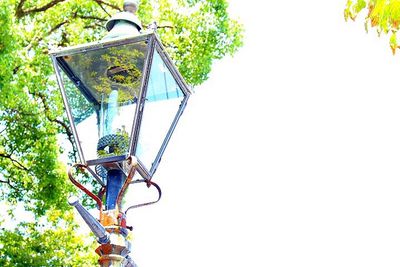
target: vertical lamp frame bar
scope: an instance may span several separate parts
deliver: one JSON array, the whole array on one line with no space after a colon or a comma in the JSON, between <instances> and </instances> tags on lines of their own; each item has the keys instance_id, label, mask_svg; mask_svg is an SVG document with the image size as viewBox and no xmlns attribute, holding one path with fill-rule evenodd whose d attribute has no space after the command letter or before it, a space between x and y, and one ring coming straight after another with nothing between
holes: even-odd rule
<instances>
[{"instance_id":1,"label":"vertical lamp frame bar","mask_svg":"<svg viewBox=\"0 0 400 267\"><path fill-rule=\"evenodd\" d=\"M166 53L164 48L160 40L156 36L157 43L156 50L160 56L175 79L178 85L182 91L184 95L184 97L177 112L169 130L168 130L167 134L155 159L151 167L150 172L151 176L153 176L159 164L171 137L182 114L187 104L189 97L191 93L188 87L184 81L182 77L173 63Z\"/></svg>"},{"instance_id":2,"label":"vertical lamp frame bar","mask_svg":"<svg viewBox=\"0 0 400 267\"><path fill-rule=\"evenodd\" d=\"M143 69L140 91L138 98L138 102L136 107L135 114L133 121L133 125L131 134L131 138L128 153L128 155L132 156L136 154L136 152L138 141L138 136L140 128L143 111L145 102L146 90L148 84L154 48L154 37L150 34L147 39L148 45L147 53L145 57L145 61Z\"/></svg>"},{"instance_id":3,"label":"vertical lamp frame bar","mask_svg":"<svg viewBox=\"0 0 400 267\"><path fill-rule=\"evenodd\" d=\"M156 34L152 32L151 37L151 42L154 43L151 48L151 59L149 59L149 64L150 68L146 74L146 83L141 92L146 97L148 86L148 81L150 77L150 73L152 65L152 61L154 53L157 52L166 66L177 83L177 84L183 93L184 97L168 131L158 152L155 159L153 160L152 165L149 170L146 167L140 160L138 156L138 170L140 174L144 177L148 179L152 178L159 164L175 128L185 108L190 96L192 92L187 85L171 59L166 52L160 40ZM139 119L138 124L141 125L142 119L143 110L145 109L145 98L143 98L141 105L140 115ZM138 131L135 136L135 149L137 145L140 132ZM140 130L140 126L139 126L138 130ZM136 153L136 149L134 152Z\"/></svg>"},{"instance_id":4,"label":"vertical lamp frame bar","mask_svg":"<svg viewBox=\"0 0 400 267\"><path fill-rule=\"evenodd\" d=\"M56 56L52 55L51 56L53 66L55 70L57 80L61 93L64 105L67 115L71 127L75 142L75 146L77 147L79 157L82 163L82 164L86 165L86 163L80 142L79 137L77 133L77 130L74 123L71 110L68 101L66 94L64 85L63 80L60 73L60 69L57 62Z\"/></svg>"}]
</instances>

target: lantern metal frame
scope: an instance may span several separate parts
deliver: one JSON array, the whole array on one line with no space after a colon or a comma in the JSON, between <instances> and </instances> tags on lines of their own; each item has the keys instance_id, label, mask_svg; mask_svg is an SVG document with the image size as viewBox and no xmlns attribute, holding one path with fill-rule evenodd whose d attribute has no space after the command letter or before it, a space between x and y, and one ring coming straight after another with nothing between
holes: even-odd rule
<instances>
[{"instance_id":1,"label":"lantern metal frame","mask_svg":"<svg viewBox=\"0 0 400 267\"><path fill-rule=\"evenodd\" d=\"M167 145L192 93L191 89L186 83L166 51L155 31L150 33L144 34L138 36L104 40L67 48L51 51L50 54L56 74L57 81L60 88L66 111L69 120L80 160L80 163L89 167L98 165L111 164L124 161L130 157L135 156L138 162L137 170L141 176L150 181L156 171ZM64 71L77 88L84 91L88 91L85 87L84 83L80 81L79 77L71 70L63 59L63 56L78 54L96 50L141 42L147 42L147 48L144 60L143 75L142 74L140 89L131 131L128 153L126 155L90 160L85 159L69 103L67 98L62 76L61 75L61 69ZM168 131L149 170L139 159L136 154L143 113L145 106L145 99L148 86L153 58L154 52L158 53L183 93L183 99Z\"/></svg>"}]
</instances>

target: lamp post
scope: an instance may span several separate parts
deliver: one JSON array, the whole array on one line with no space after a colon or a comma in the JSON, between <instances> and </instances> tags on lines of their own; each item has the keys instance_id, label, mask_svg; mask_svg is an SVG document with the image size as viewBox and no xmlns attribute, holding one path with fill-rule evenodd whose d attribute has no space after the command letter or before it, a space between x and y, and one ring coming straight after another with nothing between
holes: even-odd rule
<instances>
[{"instance_id":1,"label":"lamp post","mask_svg":"<svg viewBox=\"0 0 400 267\"><path fill-rule=\"evenodd\" d=\"M79 202L77 198L70 198L69 203L76 208L97 238L100 245L96 250L100 257L99 262L100 266L136 266L129 256L130 244L126 238L130 228L126 224L126 214L130 209L158 202L161 196L161 189L152 180L170 138L191 94L190 90L167 54L155 32L141 33L140 21L136 17L137 4L133 0L124 2L124 11L116 14L106 24L108 34L100 41L73 47L56 50L50 53L67 115L74 138L80 161L69 170L69 178L76 186L96 202L99 210L99 219L94 218ZM122 208L122 200L127 189L131 184L143 182L149 187L157 189L159 196L156 201ZM101 189L96 193L89 190L72 174L75 167L84 170L93 176L95 182L99 184Z\"/></svg>"}]
</instances>

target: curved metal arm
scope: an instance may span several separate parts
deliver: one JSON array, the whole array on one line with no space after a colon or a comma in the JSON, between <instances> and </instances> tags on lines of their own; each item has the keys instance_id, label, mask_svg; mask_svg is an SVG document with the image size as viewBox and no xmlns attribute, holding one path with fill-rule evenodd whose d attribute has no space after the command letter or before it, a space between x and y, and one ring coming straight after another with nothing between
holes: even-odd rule
<instances>
[{"instance_id":1,"label":"curved metal arm","mask_svg":"<svg viewBox=\"0 0 400 267\"><path fill-rule=\"evenodd\" d=\"M157 200L150 202L133 205L126 209L128 210L125 211L125 215L129 210L145 206L151 205L156 203L161 199L162 193L160 186L153 182L149 180L143 179L139 179L141 180L136 180L132 182L132 184L137 183L146 183L148 187L153 186L157 189L159 195Z\"/></svg>"},{"instance_id":2,"label":"curved metal arm","mask_svg":"<svg viewBox=\"0 0 400 267\"><path fill-rule=\"evenodd\" d=\"M86 188L80 183L76 180L74 178L72 173L72 169L75 168L87 169L87 166L82 164L77 164L79 163L75 164L68 170L68 176L72 183L85 193L90 197L97 203L100 212L100 216L101 218L102 208L102 202L100 198Z\"/></svg>"},{"instance_id":3,"label":"curved metal arm","mask_svg":"<svg viewBox=\"0 0 400 267\"><path fill-rule=\"evenodd\" d=\"M99 244L105 244L109 243L109 235L106 230L89 212L80 204L78 198L75 196L73 196L68 199L69 205L74 206L92 231L98 239Z\"/></svg>"},{"instance_id":4,"label":"curved metal arm","mask_svg":"<svg viewBox=\"0 0 400 267\"><path fill-rule=\"evenodd\" d=\"M117 205L119 209L121 208L121 204L123 196L124 196L125 192L132 180L136 171L136 167L138 166L138 162L137 162L136 158L130 156L128 160L129 162L130 167L129 172L121 189L119 193L118 194L117 201Z\"/></svg>"}]
</instances>

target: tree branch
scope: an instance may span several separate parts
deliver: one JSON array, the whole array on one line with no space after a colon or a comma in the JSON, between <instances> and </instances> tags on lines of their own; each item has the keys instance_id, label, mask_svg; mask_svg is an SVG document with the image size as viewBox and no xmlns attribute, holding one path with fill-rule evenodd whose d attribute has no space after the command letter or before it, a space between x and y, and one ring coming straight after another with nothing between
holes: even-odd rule
<instances>
[{"instance_id":1,"label":"tree branch","mask_svg":"<svg viewBox=\"0 0 400 267\"><path fill-rule=\"evenodd\" d=\"M70 129L66 123L60 120L56 119L52 120L51 118L48 118L49 120L58 124L61 126L62 126L66 133L68 141L71 143L72 149L73 150L72 153L74 158L73 158L76 163L77 160L76 156L77 152L77 151L74 145L74 140L73 135Z\"/></svg>"},{"instance_id":2,"label":"tree branch","mask_svg":"<svg viewBox=\"0 0 400 267\"><path fill-rule=\"evenodd\" d=\"M107 19L99 17L93 16L77 15L75 16L82 19L89 19L101 21L107 21Z\"/></svg>"},{"instance_id":3,"label":"tree branch","mask_svg":"<svg viewBox=\"0 0 400 267\"><path fill-rule=\"evenodd\" d=\"M105 26L99 23L95 23L91 25L84 26L85 29L95 29L104 28Z\"/></svg>"},{"instance_id":4,"label":"tree branch","mask_svg":"<svg viewBox=\"0 0 400 267\"><path fill-rule=\"evenodd\" d=\"M10 179L9 179L6 181L0 179L0 183L4 183L7 184L16 191L20 192L18 191L21 191L16 187L12 185Z\"/></svg>"},{"instance_id":5,"label":"tree branch","mask_svg":"<svg viewBox=\"0 0 400 267\"><path fill-rule=\"evenodd\" d=\"M42 36L38 36L34 37L26 48L28 50L30 50L33 46L41 41L46 37L44 36L48 36L60 28L64 25L70 22L68 19L57 24L48 31L47 34L43 34ZM108 21L106 20L108 19L95 16L78 15L76 12L72 17L73 18L89 19L94 20L103 21L101 22ZM103 25L96 24L94 25L104 27Z\"/></svg>"},{"instance_id":6,"label":"tree branch","mask_svg":"<svg viewBox=\"0 0 400 267\"><path fill-rule=\"evenodd\" d=\"M26 0L20 0L20 1L17 6L15 15L16 15L17 18L19 18L23 16L23 6Z\"/></svg>"},{"instance_id":7,"label":"tree branch","mask_svg":"<svg viewBox=\"0 0 400 267\"><path fill-rule=\"evenodd\" d=\"M4 127L4 129L0 130L0 134L1 134L8 128Z\"/></svg>"},{"instance_id":8,"label":"tree branch","mask_svg":"<svg viewBox=\"0 0 400 267\"><path fill-rule=\"evenodd\" d=\"M64 21L59 23L52 28L50 30L46 35L43 35L39 37L34 37L26 48L28 50L29 50L36 44L43 40L44 37L49 35L61 27L65 24L69 22L70 21L66 20Z\"/></svg>"},{"instance_id":9,"label":"tree branch","mask_svg":"<svg viewBox=\"0 0 400 267\"><path fill-rule=\"evenodd\" d=\"M29 14L41 12L45 11L59 3L64 1L66 0L54 0L40 7L24 10L23 7L25 0L21 0L18 5L16 11L16 16L17 18L21 18Z\"/></svg>"},{"instance_id":10,"label":"tree branch","mask_svg":"<svg viewBox=\"0 0 400 267\"><path fill-rule=\"evenodd\" d=\"M161 26L157 25L157 29L167 29L165 28L170 29L174 29L175 27L174 26L166 25L159 25Z\"/></svg>"},{"instance_id":11,"label":"tree branch","mask_svg":"<svg viewBox=\"0 0 400 267\"><path fill-rule=\"evenodd\" d=\"M45 113L46 118L51 122L57 123L59 125L64 129L68 139L71 144L73 151L72 150L74 159L76 162L76 157L77 151L75 146L74 145L74 140L72 131L70 129L67 124L62 121L57 119L58 118L53 118L49 115L50 113L50 108L47 102L46 97L43 93L39 92L33 92L32 94L35 96L39 97L39 98L41 101L45 110L44 115Z\"/></svg>"},{"instance_id":12,"label":"tree branch","mask_svg":"<svg viewBox=\"0 0 400 267\"><path fill-rule=\"evenodd\" d=\"M23 170L29 172L29 169L26 167L21 163L17 160L12 158L12 154L0 153L0 157L8 159L12 162L14 166L21 170Z\"/></svg>"},{"instance_id":13,"label":"tree branch","mask_svg":"<svg viewBox=\"0 0 400 267\"><path fill-rule=\"evenodd\" d=\"M111 16L106 10L103 6L104 5L114 9L118 11L122 11L122 10L119 6L108 3L102 0L94 0L103 10L106 13L110 16Z\"/></svg>"},{"instance_id":14,"label":"tree branch","mask_svg":"<svg viewBox=\"0 0 400 267\"><path fill-rule=\"evenodd\" d=\"M111 15L101 4L96 2L105 13L110 17L111 17Z\"/></svg>"}]
</instances>

